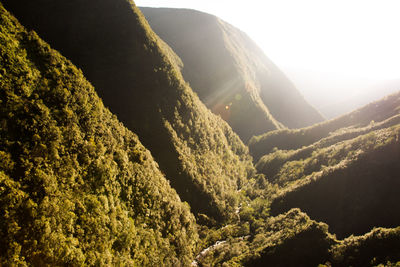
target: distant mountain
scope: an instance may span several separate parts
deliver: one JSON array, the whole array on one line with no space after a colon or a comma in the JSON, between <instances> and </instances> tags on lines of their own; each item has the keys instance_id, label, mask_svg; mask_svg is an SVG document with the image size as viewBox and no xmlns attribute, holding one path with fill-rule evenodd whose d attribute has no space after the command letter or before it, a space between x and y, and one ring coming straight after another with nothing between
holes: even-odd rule
<instances>
[{"instance_id":1,"label":"distant mountain","mask_svg":"<svg viewBox=\"0 0 400 267\"><path fill-rule=\"evenodd\" d=\"M400 90L400 80L387 80L379 81L372 79L359 78L355 77L337 74L291 69L285 69L285 72L304 96L306 100L320 111L328 120L345 114L361 107L369 103L377 100L387 95Z\"/></svg>"},{"instance_id":2,"label":"distant mountain","mask_svg":"<svg viewBox=\"0 0 400 267\"><path fill-rule=\"evenodd\" d=\"M177 54L182 60L184 66L182 72L185 79L199 96L202 101L215 113L221 115L246 143L253 136L269 131L283 128L285 126L292 128L304 127L322 121L322 117L303 97L288 79L265 55L262 51L245 33L216 17L208 14L193 10L182 9L148 8L142 7L141 9L153 29Z\"/></svg>"},{"instance_id":3,"label":"distant mountain","mask_svg":"<svg viewBox=\"0 0 400 267\"><path fill-rule=\"evenodd\" d=\"M177 60L152 31L141 13L131 1L119 0L85 0L63 1L41 0L36 1L24 0L3 0L4 5L16 15L27 28L36 30L42 37L81 68L105 103L127 127L137 133L142 142L150 151L182 199L190 204L193 212L198 215L204 214L219 222L237 217L234 212L239 204L241 195L236 194L255 174L247 148L232 130L227 123L209 111L184 81L175 65Z\"/></svg>"},{"instance_id":4,"label":"distant mountain","mask_svg":"<svg viewBox=\"0 0 400 267\"><path fill-rule=\"evenodd\" d=\"M28 32L0 5L0 204L0 266L82 266L107 265L134 266L189 265L197 246L198 236L195 220L188 207L171 187L149 152L140 142L137 136L123 126L103 104L91 85L74 65L52 49L33 32Z\"/></svg>"},{"instance_id":5,"label":"distant mountain","mask_svg":"<svg viewBox=\"0 0 400 267\"><path fill-rule=\"evenodd\" d=\"M395 92L400 91L400 80L393 80L389 81L381 82L362 88L355 94L337 102L329 103L319 109L324 114L329 118L337 117L338 116L344 114L361 107L371 102L373 102L387 95L391 94Z\"/></svg>"}]
</instances>

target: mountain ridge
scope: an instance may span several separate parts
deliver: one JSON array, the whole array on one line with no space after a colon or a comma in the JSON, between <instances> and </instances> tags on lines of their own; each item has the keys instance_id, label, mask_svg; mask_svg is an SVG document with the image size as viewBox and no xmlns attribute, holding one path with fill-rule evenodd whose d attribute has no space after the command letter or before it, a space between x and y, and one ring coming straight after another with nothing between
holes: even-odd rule
<instances>
[{"instance_id":1,"label":"mountain ridge","mask_svg":"<svg viewBox=\"0 0 400 267\"><path fill-rule=\"evenodd\" d=\"M322 120L322 116L306 102L294 86L275 65L270 61L256 44L244 33L231 25L212 15L197 11L186 9L152 8L140 7L153 29L161 38L169 44L182 60L184 65L182 71L185 80L189 82L202 101L215 113L224 118L246 143L251 136L267 131L289 127L296 127L305 126Z\"/></svg>"},{"instance_id":2,"label":"mountain ridge","mask_svg":"<svg viewBox=\"0 0 400 267\"><path fill-rule=\"evenodd\" d=\"M224 121L210 112L192 91L182 78L179 70L173 63L159 40L132 1L114 1L110 0L92 1L77 0L67 3L42 0L34 2L22 0L3 1L4 5L15 13L25 26L36 31L48 42L81 68L105 103L127 127L135 132L143 143L150 151L183 200L188 201L194 214L204 214L219 221L235 218L234 211L238 205L240 197L236 192L256 174L247 148Z\"/></svg>"},{"instance_id":3,"label":"mountain ridge","mask_svg":"<svg viewBox=\"0 0 400 267\"><path fill-rule=\"evenodd\" d=\"M400 91L389 95L381 99L370 103L358 109L333 119L307 127L299 129L289 130L289 129L274 131L257 136L254 136L249 142L249 148L255 162L257 162L262 156L271 152L274 148L287 150L292 149L297 149L311 144L321 139L326 137L343 128L353 127L357 128L364 127L372 123L381 122L393 116L397 115L400 111Z\"/></svg>"},{"instance_id":4,"label":"mountain ridge","mask_svg":"<svg viewBox=\"0 0 400 267\"><path fill-rule=\"evenodd\" d=\"M79 70L32 32L25 31L9 13L0 7L0 210L0 265L57 265L210 266L262 266L268 264L276 266L344 266L395 265L400 258L399 250L400 228L376 228L361 236L350 236L340 240L328 231L328 225L316 218L330 223L334 232L344 224L349 228L354 227L354 215L367 225L362 234L389 217L378 212L397 211L398 196L399 126L399 98L396 94L338 120L315 125L305 129L276 131L270 134L279 137L271 154L262 145L264 169L259 172L269 171L267 176L256 172L247 148L227 124L208 110L181 77L179 57L154 33L131 1L93 0L73 0L69 2L5 0L18 16L37 28L61 50L68 52L84 71ZM97 94L103 92L109 105L120 113L115 115L108 111ZM325 205L332 202L354 211L343 218L340 207ZM138 137L116 119L116 115L138 132ZM87 73L99 88L94 89L83 75ZM323 198L314 197L312 188L316 189ZM388 199L379 196L391 189ZM380 205L371 206L371 199ZM393 203L382 207L381 202Z\"/></svg>"},{"instance_id":5,"label":"mountain ridge","mask_svg":"<svg viewBox=\"0 0 400 267\"><path fill-rule=\"evenodd\" d=\"M107 110L91 85L74 65L48 46L33 32L28 32L0 5L0 76L0 122L0 265L10 266L43 265L164 265L189 264L197 246L198 235L195 220L187 204L182 202L176 192L172 189L148 150L140 142L137 136L124 127L111 112Z\"/></svg>"}]
</instances>

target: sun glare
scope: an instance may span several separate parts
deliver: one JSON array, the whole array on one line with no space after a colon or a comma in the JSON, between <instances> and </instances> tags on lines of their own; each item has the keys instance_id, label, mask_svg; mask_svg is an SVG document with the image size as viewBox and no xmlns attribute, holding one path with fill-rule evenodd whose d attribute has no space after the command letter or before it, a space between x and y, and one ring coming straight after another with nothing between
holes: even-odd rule
<instances>
[{"instance_id":1,"label":"sun glare","mask_svg":"<svg viewBox=\"0 0 400 267\"><path fill-rule=\"evenodd\" d=\"M400 20L395 8L400 5L392 1L330 1L311 0L307 1L261 1L243 22L237 22L264 50L268 56L282 68L287 67L306 69L350 75L357 77L366 77L379 79L398 78L400 69L400 37L396 33Z\"/></svg>"},{"instance_id":2,"label":"sun glare","mask_svg":"<svg viewBox=\"0 0 400 267\"><path fill-rule=\"evenodd\" d=\"M378 1L342 0L330 1L312 0L298 1L294 0L264 1L249 0L242 4L226 0L216 1L205 0L201 1L159 1L136 1L137 5L154 6L184 7L196 9L217 15L250 35L263 49L267 55L281 68L294 68L314 70L325 72L380 79L400 78L400 37L397 33L400 22L400 17L397 13L400 2L383 0Z\"/></svg>"}]
</instances>

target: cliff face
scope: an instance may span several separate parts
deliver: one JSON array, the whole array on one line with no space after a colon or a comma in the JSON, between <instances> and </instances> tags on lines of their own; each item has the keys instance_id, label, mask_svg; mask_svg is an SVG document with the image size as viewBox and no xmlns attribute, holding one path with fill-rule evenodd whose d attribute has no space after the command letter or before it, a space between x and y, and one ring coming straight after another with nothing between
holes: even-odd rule
<instances>
[{"instance_id":1,"label":"cliff face","mask_svg":"<svg viewBox=\"0 0 400 267\"><path fill-rule=\"evenodd\" d=\"M149 8L140 8L153 29L178 55L182 60L184 66L182 72L185 79L208 107L227 121L246 143L251 136L284 127L295 128L304 127L322 121L322 116L306 102L299 92L283 73L270 61L256 44L244 33L238 29L214 16L193 10L181 9Z\"/></svg>"}]
</instances>

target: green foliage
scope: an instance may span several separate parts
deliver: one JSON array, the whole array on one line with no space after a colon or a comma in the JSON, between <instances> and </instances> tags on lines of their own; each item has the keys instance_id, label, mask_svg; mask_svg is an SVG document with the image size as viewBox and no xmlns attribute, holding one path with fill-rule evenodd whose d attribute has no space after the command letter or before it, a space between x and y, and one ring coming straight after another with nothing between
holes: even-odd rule
<instances>
[{"instance_id":1,"label":"green foliage","mask_svg":"<svg viewBox=\"0 0 400 267\"><path fill-rule=\"evenodd\" d=\"M176 58L152 31L147 22L131 1L119 0L81 0L70 2L66 1L40 0L34 2L29 0L3 0L4 4L20 19L22 24L29 28L33 28L42 37L81 68L88 79L92 82L103 101L129 129L135 132L143 143L150 151L182 199L188 202L195 214L204 214L220 223L227 220L235 219L234 211L242 200L237 192L256 174L247 148L227 124L209 111L184 81L180 72L176 65Z\"/></svg>"},{"instance_id":2,"label":"green foliage","mask_svg":"<svg viewBox=\"0 0 400 267\"><path fill-rule=\"evenodd\" d=\"M194 219L187 204L182 202L161 173L149 152L141 144L136 136L122 125L104 106L92 87L77 68L38 38L34 32L27 33L11 15L0 6L0 126L0 265L8 266L19 265L50 266L69 265L141 265L151 266L188 264L193 257L198 237Z\"/></svg>"},{"instance_id":3,"label":"green foliage","mask_svg":"<svg viewBox=\"0 0 400 267\"><path fill-rule=\"evenodd\" d=\"M337 222L342 219L350 228L363 222L362 234L381 222L396 223L397 217L390 212L399 202L395 175L399 173L398 158L399 127L387 128L377 114L373 119L377 122L363 128L349 128L329 136L317 145L311 145L321 137L308 135L308 130L289 131L297 141L299 131L309 147L294 151L283 151L278 141L278 148L265 164L274 166L272 172L289 175L272 179L278 183L272 186L264 176L256 173L247 149L228 125L206 108L183 80L177 66L180 60L154 33L131 1L103 0L97 1L3 0L28 26L36 30L83 69L107 104L129 128L135 130L160 164L160 168L135 135L126 128L105 108L92 87L77 68L38 38L34 32L28 33L1 7L0 56L0 265L46 265L187 266L195 258L203 266L278 265L356 264L362 262L381 264L399 261L396 248L398 230L377 230L373 233L338 241L327 230L327 225L312 220L298 208L272 218L271 216L299 204L313 217L330 223L334 232L344 231ZM165 178L160 169L166 174L182 199L187 200L203 225L197 226L187 204L182 202ZM343 203L355 203L340 214ZM195 252L208 247L207 251L195 257ZM385 103L395 103L391 97ZM394 117L386 125L396 122ZM348 185L349 190L338 190ZM378 220L371 220L374 214Z\"/></svg>"},{"instance_id":4,"label":"green foliage","mask_svg":"<svg viewBox=\"0 0 400 267\"><path fill-rule=\"evenodd\" d=\"M281 150L293 150L308 146L318 141L327 137L332 137L337 135L335 138L346 140L347 139L354 138L357 133L351 132L352 128L361 128L361 131L369 131L363 128L377 129L384 124L393 124L393 122L385 121L393 117L393 120L399 121L398 115L400 108L400 92L388 96L378 101L369 104L357 110L332 120L320 123L306 128L291 130L287 129L269 132L259 136L254 136L249 142L249 148L255 163L264 155L271 153L275 147ZM347 127L348 129L343 132Z\"/></svg>"},{"instance_id":5,"label":"green foliage","mask_svg":"<svg viewBox=\"0 0 400 267\"><path fill-rule=\"evenodd\" d=\"M308 216L296 208L284 214L266 219L266 224L243 236L229 238L224 242L218 243L205 253L199 259L201 264L207 266L313 266L329 258L330 254L329 250L331 246L337 244L337 240L327 232L327 225L310 220Z\"/></svg>"},{"instance_id":6,"label":"green foliage","mask_svg":"<svg viewBox=\"0 0 400 267\"><path fill-rule=\"evenodd\" d=\"M392 227L399 225L400 221L397 210L399 198L398 193L394 189L400 186L398 175L400 168L398 162L400 155L399 144L400 126L396 125L388 128L371 132L326 148L317 149L312 152L310 157L295 161L289 161L284 163L274 179L282 188L277 197L272 201L271 208L272 214L279 214L293 207L299 207L314 219L323 221L329 224L332 231L342 238L352 234L364 234L375 226Z\"/></svg>"},{"instance_id":7,"label":"green foliage","mask_svg":"<svg viewBox=\"0 0 400 267\"><path fill-rule=\"evenodd\" d=\"M209 247L197 256L196 261L202 266L318 266L375 266L381 263L385 266L398 266L392 263L397 262L400 258L398 246L399 238L399 228L389 229L377 228L362 236L352 236L340 241L328 232L328 225L311 220L306 214L297 209L292 209L286 213L266 219L264 225L241 236L237 230L237 226L230 225L213 232L217 239L210 243ZM223 232L229 233L230 237L223 236Z\"/></svg>"},{"instance_id":8,"label":"green foliage","mask_svg":"<svg viewBox=\"0 0 400 267\"><path fill-rule=\"evenodd\" d=\"M331 231L341 238L354 234L364 234L376 226L395 227L400 224L398 209L399 198L396 190L400 185L398 180L400 151L399 140L400 133L398 109L399 94L395 94L353 113L359 123L354 119L354 126L339 129L318 137L318 128L322 129L335 121L303 129L272 132L265 135L271 143L270 147L277 146L259 160L255 168L265 174L268 180L280 187L271 201L271 215L278 215L294 207L299 207L314 219L325 222L329 225ZM398 247L398 228L385 230L374 230L362 236L352 236L336 243L329 250L330 255L318 260L328 266L367 266L391 264L399 260ZM378 122L370 122L368 117L374 112L375 118L381 118ZM260 265L260 260L254 262ZM300 264L292 263L293 266Z\"/></svg>"},{"instance_id":9,"label":"green foliage","mask_svg":"<svg viewBox=\"0 0 400 267\"><path fill-rule=\"evenodd\" d=\"M331 263L335 266L376 266L380 264L379 266L398 266L399 262L397 264L389 263L392 261L397 262L400 258L400 252L399 248L400 236L400 227L392 229L377 228L362 236L352 236L345 239L331 248L332 256Z\"/></svg>"},{"instance_id":10,"label":"green foliage","mask_svg":"<svg viewBox=\"0 0 400 267\"><path fill-rule=\"evenodd\" d=\"M270 181L272 181L282 187L285 187L292 183L304 178L327 167L331 167L356 160L363 155L388 144L396 139L396 133L386 129L380 129L383 127L369 127L361 129L349 131L344 130L344 133L333 135L309 146L296 150L292 150L286 151L278 150L261 158L255 167L267 176ZM396 116L384 122L391 122L391 124L385 123L378 126L389 126L398 123L400 116ZM349 140L342 141L345 134Z\"/></svg>"},{"instance_id":11,"label":"green foliage","mask_svg":"<svg viewBox=\"0 0 400 267\"><path fill-rule=\"evenodd\" d=\"M352 146L347 145L347 147L341 144L340 143L375 131L399 124L400 122L400 115L396 115L379 123L370 124L366 127L356 128L352 127L340 129L332 133L328 136L308 146L305 146L296 150L275 150L271 153L263 156L258 162L256 166L257 170L267 176L270 181L277 182L278 177L283 177L283 175L278 175L278 174L285 164L294 164L290 162L304 163L304 161L309 162L306 164L310 165L310 160L315 163L317 163L317 159L326 158L325 162L320 162L319 166L314 163L314 171L320 169L321 165L330 166L343 160L349 152L359 149L356 141ZM369 142L370 143L375 141L372 135L370 135ZM365 151L366 145L362 145ZM314 156L318 154L321 156L316 157ZM342 150L343 154L338 153Z\"/></svg>"}]
</instances>

